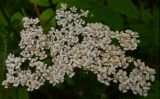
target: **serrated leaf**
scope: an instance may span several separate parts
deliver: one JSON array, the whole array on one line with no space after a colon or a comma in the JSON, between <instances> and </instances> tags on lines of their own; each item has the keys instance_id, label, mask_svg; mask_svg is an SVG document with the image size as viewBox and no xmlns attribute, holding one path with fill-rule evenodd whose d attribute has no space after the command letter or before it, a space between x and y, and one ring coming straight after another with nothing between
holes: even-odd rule
<instances>
[{"instance_id":1,"label":"serrated leaf","mask_svg":"<svg viewBox=\"0 0 160 99\"><path fill-rule=\"evenodd\" d=\"M139 13L136 7L132 2L131 0L107 0L108 3L112 8L113 9L118 12L130 17L134 18L138 18L139 14Z\"/></svg>"},{"instance_id":2,"label":"serrated leaf","mask_svg":"<svg viewBox=\"0 0 160 99\"><path fill-rule=\"evenodd\" d=\"M26 88L24 87L20 87L18 91L18 99L29 99L29 95Z\"/></svg>"},{"instance_id":3,"label":"serrated leaf","mask_svg":"<svg viewBox=\"0 0 160 99\"><path fill-rule=\"evenodd\" d=\"M23 16L20 12L16 12L18 13L14 13L11 17L11 22L15 21L16 20L22 20Z\"/></svg>"}]
</instances>

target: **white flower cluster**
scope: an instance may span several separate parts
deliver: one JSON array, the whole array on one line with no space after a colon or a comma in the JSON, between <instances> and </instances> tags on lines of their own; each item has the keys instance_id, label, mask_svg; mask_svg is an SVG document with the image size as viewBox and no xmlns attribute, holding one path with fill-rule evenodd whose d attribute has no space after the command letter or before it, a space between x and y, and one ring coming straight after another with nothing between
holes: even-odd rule
<instances>
[{"instance_id":1,"label":"white flower cluster","mask_svg":"<svg viewBox=\"0 0 160 99\"><path fill-rule=\"evenodd\" d=\"M21 31L21 40L19 45L22 50L19 57L15 57L13 54L9 54L6 63L7 68L8 72L7 75L7 79L3 81L3 85L7 88L12 83L14 87L19 85L28 87L28 91L33 91L31 90L37 89L41 86L47 81L52 84L55 85L64 81L64 76L67 75L72 78L75 74L74 69L76 67L94 72L97 76L98 81L109 86L110 82L119 83L119 90L124 93L130 90L135 94L143 95L146 96L149 90L151 85L151 81L154 81L155 77L155 70L150 68L144 64L141 60L137 60L131 57L125 55L125 50L135 50L137 47L137 43L139 43L138 37L138 33L129 30L118 32L119 31L114 32L107 26L100 23L88 23L86 24L83 18L87 17L88 11L78 10L74 7L68 9L66 4L62 4L61 8L56 11L56 20L57 18L58 30L52 27L48 34L44 34L42 28L38 25L39 21L38 19L30 19L26 17L22 19L25 29ZM119 46L112 44L112 39L117 39ZM51 63L44 62L47 60L51 60ZM128 68L134 68L129 71Z\"/></svg>"}]
</instances>

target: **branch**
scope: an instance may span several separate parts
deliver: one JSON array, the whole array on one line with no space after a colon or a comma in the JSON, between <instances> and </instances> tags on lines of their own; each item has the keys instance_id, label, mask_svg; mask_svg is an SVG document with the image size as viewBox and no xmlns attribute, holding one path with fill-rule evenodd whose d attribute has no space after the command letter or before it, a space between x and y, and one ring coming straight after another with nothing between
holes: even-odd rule
<instances>
[{"instance_id":1,"label":"branch","mask_svg":"<svg viewBox=\"0 0 160 99\"><path fill-rule=\"evenodd\" d=\"M146 64L151 67L156 67L156 68L160 67L160 65L152 64Z\"/></svg>"},{"instance_id":2,"label":"branch","mask_svg":"<svg viewBox=\"0 0 160 99\"><path fill-rule=\"evenodd\" d=\"M36 4L34 4L34 8L38 17L40 17L40 13L39 6Z\"/></svg>"}]
</instances>

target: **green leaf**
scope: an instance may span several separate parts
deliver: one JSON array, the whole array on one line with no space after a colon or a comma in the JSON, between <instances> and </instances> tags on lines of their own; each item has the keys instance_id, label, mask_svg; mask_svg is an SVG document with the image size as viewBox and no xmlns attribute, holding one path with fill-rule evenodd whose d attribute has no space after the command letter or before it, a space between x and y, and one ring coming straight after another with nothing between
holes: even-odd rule
<instances>
[{"instance_id":1,"label":"green leaf","mask_svg":"<svg viewBox=\"0 0 160 99\"><path fill-rule=\"evenodd\" d=\"M0 12L0 26L7 26L8 24L3 15L1 11Z\"/></svg>"},{"instance_id":2,"label":"green leaf","mask_svg":"<svg viewBox=\"0 0 160 99\"><path fill-rule=\"evenodd\" d=\"M11 17L11 22L13 22L17 20L22 20L23 16L20 12L16 12L18 13L14 13Z\"/></svg>"},{"instance_id":3,"label":"green leaf","mask_svg":"<svg viewBox=\"0 0 160 99\"><path fill-rule=\"evenodd\" d=\"M74 6L81 9L88 9L88 10L92 8L96 8L99 3L99 1L97 0L59 0L59 4L62 3L67 3L68 6L71 7L69 6Z\"/></svg>"},{"instance_id":4,"label":"green leaf","mask_svg":"<svg viewBox=\"0 0 160 99\"><path fill-rule=\"evenodd\" d=\"M12 87L8 89L9 93L10 94L8 94L10 98L11 96L11 99L17 99L18 97L17 93L18 89L17 91L18 88L14 87Z\"/></svg>"},{"instance_id":5,"label":"green leaf","mask_svg":"<svg viewBox=\"0 0 160 99\"><path fill-rule=\"evenodd\" d=\"M131 0L107 0L108 3L112 8L113 9L116 11L129 17L136 18L138 18L139 14L139 13L137 9L133 3L132 4Z\"/></svg>"},{"instance_id":6,"label":"green leaf","mask_svg":"<svg viewBox=\"0 0 160 99\"><path fill-rule=\"evenodd\" d=\"M160 33L159 28L159 11L154 11L153 16L153 24L151 24L153 27L153 48L154 46L153 51L156 52L154 51L159 52L160 46L160 41L159 43L160 37L159 39L160 34L158 33Z\"/></svg>"},{"instance_id":7,"label":"green leaf","mask_svg":"<svg viewBox=\"0 0 160 99\"><path fill-rule=\"evenodd\" d=\"M54 28L56 24L55 15L55 14L51 8L49 9L48 9L43 12L42 13L40 16L41 24L43 27L48 26L46 27L50 26L53 26Z\"/></svg>"},{"instance_id":8,"label":"green leaf","mask_svg":"<svg viewBox=\"0 0 160 99\"><path fill-rule=\"evenodd\" d=\"M74 82L72 78L70 78L66 77L65 80L69 85L74 85Z\"/></svg>"},{"instance_id":9,"label":"green leaf","mask_svg":"<svg viewBox=\"0 0 160 99\"><path fill-rule=\"evenodd\" d=\"M59 83L58 85L57 83L55 87L62 90L62 89L66 88L65 87L64 83Z\"/></svg>"},{"instance_id":10,"label":"green leaf","mask_svg":"<svg viewBox=\"0 0 160 99\"><path fill-rule=\"evenodd\" d=\"M20 87L18 91L18 99L29 99L29 95L26 88L24 87Z\"/></svg>"},{"instance_id":11,"label":"green leaf","mask_svg":"<svg viewBox=\"0 0 160 99\"><path fill-rule=\"evenodd\" d=\"M48 0L30 0L30 2L37 4L41 6L49 6L49 4Z\"/></svg>"},{"instance_id":12,"label":"green leaf","mask_svg":"<svg viewBox=\"0 0 160 99\"><path fill-rule=\"evenodd\" d=\"M51 23L51 26L55 27L56 25L56 20L54 16L53 16L50 23Z\"/></svg>"},{"instance_id":13,"label":"green leaf","mask_svg":"<svg viewBox=\"0 0 160 99\"><path fill-rule=\"evenodd\" d=\"M59 0L52 0L52 3L55 4L59 2Z\"/></svg>"},{"instance_id":14,"label":"green leaf","mask_svg":"<svg viewBox=\"0 0 160 99\"><path fill-rule=\"evenodd\" d=\"M140 46L140 52L145 54L149 52L150 50L151 49L147 47L149 47L149 45L148 41L150 41L148 37L148 31L145 25L141 24L133 24L129 27L132 27L135 32L136 30L139 34L140 36L139 40L140 38L139 48Z\"/></svg>"},{"instance_id":15,"label":"green leaf","mask_svg":"<svg viewBox=\"0 0 160 99\"><path fill-rule=\"evenodd\" d=\"M52 64L52 58L48 58L43 61L43 62L48 65Z\"/></svg>"},{"instance_id":16,"label":"green leaf","mask_svg":"<svg viewBox=\"0 0 160 99\"><path fill-rule=\"evenodd\" d=\"M50 6L49 0L30 0L30 2L37 4L41 6L45 6L46 7ZM59 1L57 0L51 0L53 4L57 3Z\"/></svg>"},{"instance_id":17,"label":"green leaf","mask_svg":"<svg viewBox=\"0 0 160 99\"><path fill-rule=\"evenodd\" d=\"M115 30L119 30L123 28L123 21L121 15L113 10L112 10L109 6L104 9L105 15L103 12L101 13L103 17L101 18L103 18L105 23L108 25L110 25L108 26Z\"/></svg>"},{"instance_id":18,"label":"green leaf","mask_svg":"<svg viewBox=\"0 0 160 99\"><path fill-rule=\"evenodd\" d=\"M52 9L50 9L52 8L48 9L42 12L41 16L40 14L40 19L43 20L47 20L54 15L54 13Z\"/></svg>"},{"instance_id":19,"label":"green leaf","mask_svg":"<svg viewBox=\"0 0 160 99\"><path fill-rule=\"evenodd\" d=\"M105 7L101 6L100 7L92 10L89 12L93 13L93 19L96 23L96 21L101 22L107 25L113 29L114 30L118 30L122 29L124 25L123 22L122 18L120 14L116 12L108 6L103 6Z\"/></svg>"},{"instance_id":20,"label":"green leaf","mask_svg":"<svg viewBox=\"0 0 160 99\"><path fill-rule=\"evenodd\" d=\"M151 14L148 10L144 10L142 13L142 17L144 22L147 23L152 19L152 15Z\"/></svg>"}]
</instances>

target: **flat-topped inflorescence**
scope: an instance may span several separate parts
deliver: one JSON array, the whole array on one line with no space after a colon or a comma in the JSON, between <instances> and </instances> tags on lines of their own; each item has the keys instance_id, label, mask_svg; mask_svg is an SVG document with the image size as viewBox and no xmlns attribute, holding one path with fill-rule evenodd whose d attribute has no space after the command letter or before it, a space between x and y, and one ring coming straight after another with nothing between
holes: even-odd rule
<instances>
[{"instance_id":1,"label":"flat-topped inflorescence","mask_svg":"<svg viewBox=\"0 0 160 99\"><path fill-rule=\"evenodd\" d=\"M6 80L2 81L6 89L11 84L16 87L19 85L23 86L27 86L29 92L35 89L39 89L40 86L44 85L46 81L54 85L64 82L64 76L67 75L70 77L73 77L75 73L73 69L77 67L82 69L91 71L96 74L99 82L103 83L109 87L111 81L112 82L119 84L119 90L125 93L130 90L135 94L144 95L145 97L150 89L151 81L155 81L155 70L148 67L140 59L136 59L125 55L127 50L135 50L137 47L139 42L138 37L139 37L138 33L131 30L116 32L112 31L108 26L100 23L86 23L83 17L87 17L89 11L79 10L74 7L68 9L66 4L62 4L61 8L56 11L56 17L57 21L58 29L51 27L50 31L46 34L43 33L43 28L38 25L40 19L36 18L36 19L23 18L23 23L24 29L20 32L21 40L18 46L22 49L19 56L17 57L13 54L9 54L6 60L6 66L8 71ZM117 39L119 45L112 44L112 39ZM128 72L127 70L131 66L134 68ZM47 59L52 61L49 63L45 62L46 58Z\"/></svg>"}]
</instances>

